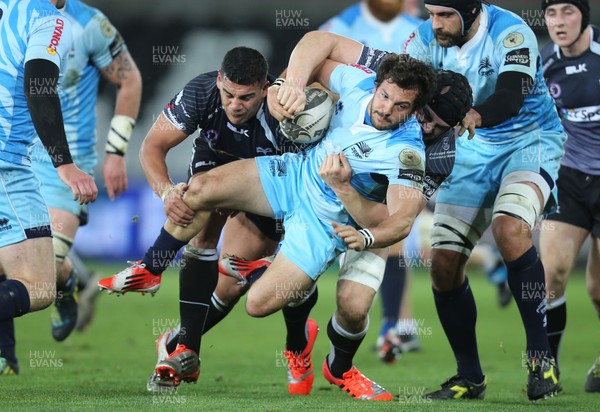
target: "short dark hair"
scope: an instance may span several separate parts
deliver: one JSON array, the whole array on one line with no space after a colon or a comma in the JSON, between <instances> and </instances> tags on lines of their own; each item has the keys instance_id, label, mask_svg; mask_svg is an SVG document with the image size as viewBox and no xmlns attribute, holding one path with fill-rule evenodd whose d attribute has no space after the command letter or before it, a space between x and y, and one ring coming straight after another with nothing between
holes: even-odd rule
<instances>
[{"instance_id":1,"label":"short dark hair","mask_svg":"<svg viewBox=\"0 0 600 412\"><path fill-rule=\"evenodd\" d=\"M232 82L242 85L252 85L258 83L263 83L267 80L268 64L264 56L258 51L254 49L246 47L237 47L228 51L225 55L222 62L221 69L222 74L228 78Z\"/></svg>"},{"instance_id":2,"label":"short dark hair","mask_svg":"<svg viewBox=\"0 0 600 412\"><path fill-rule=\"evenodd\" d=\"M402 89L418 89L418 94L414 103L414 110L419 110L432 98L436 90L436 75L432 68L427 64L406 54L400 54L390 53L381 63L377 70L376 77L376 87L379 87L384 81L389 80Z\"/></svg>"}]
</instances>

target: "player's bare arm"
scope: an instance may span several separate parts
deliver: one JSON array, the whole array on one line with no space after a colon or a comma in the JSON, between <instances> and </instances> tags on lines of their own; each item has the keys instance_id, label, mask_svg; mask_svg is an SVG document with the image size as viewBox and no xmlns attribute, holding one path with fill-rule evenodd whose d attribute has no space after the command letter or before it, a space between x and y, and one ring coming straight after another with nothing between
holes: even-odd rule
<instances>
[{"instance_id":1,"label":"player's bare arm","mask_svg":"<svg viewBox=\"0 0 600 412\"><path fill-rule=\"evenodd\" d=\"M188 135L176 127L161 113L146 136L142 144L139 155L141 164L148 182L153 190L163 201L165 213L170 220L177 225L184 226L191 223L194 213L181 199L181 193L187 189L187 184L175 185L169 176L166 158L168 152L188 137Z\"/></svg>"},{"instance_id":2,"label":"player's bare arm","mask_svg":"<svg viewBox=\"0 0 600 412\"><path fill-rule=\"evenodd\" d=\"M344 205L347 211L358 224L363 227L368 227L375 226L390 216L386 205L369 200L360 195L350 183L352 175L352 171L347 159L343 153L329 155L325 158L319 169L319 175L332 190Z\"/></svg>"},{"instance_id":3,"label":"player's bare arm","mask_svg":"<svg viewBox=\"0 0 600 412\"><path fill-rule=\"evenodd\" d=\"M101 69L103 76L112 84L118 88L114 116L112 120L107 145L107 153L104 166L104 172L105 185L110 199L113 200L127 189L127 180L126 165L124 157L129 139L139 112L142 89L142 81L140 73L128 50L122 50L109 65Z\"/></svg>"},{"instance_id":4,"label":"player's bare arm","mask_svg":"<svg viewBox=\"0 0 600 412\"><path fill-rule=\"evenodd\" d=\"M334 223L334 233L341 237L348 245L349 248L359 251L368 248L381 248L389 246L398 242L407 237L417 216L426 205L426 201L420 190L396 184L389 186L386 198L389 213L389 217L382 221L376 226L368 228L369 235L372 239L368 241L365 236L352 226L340 226Z\"/></svg>"}]
</instances>

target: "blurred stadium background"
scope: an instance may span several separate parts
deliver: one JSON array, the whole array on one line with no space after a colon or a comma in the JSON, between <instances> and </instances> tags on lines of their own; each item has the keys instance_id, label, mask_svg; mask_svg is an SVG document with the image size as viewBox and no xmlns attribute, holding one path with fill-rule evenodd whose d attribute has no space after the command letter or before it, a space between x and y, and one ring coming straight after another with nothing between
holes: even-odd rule
<instances>
[{"instance_id":1,"label":"blurred stadium background","mask_svg":"<svg viewBox=\"0 0 600 412\"><path fill-rule=\"evenodd\" d=\"M141 111L127 156L130 182L130 190L114 203L109 202L104 190L98 201L90 207L90 223L77 234L76 248L82 256L106 259L130 259L141 255L152 241L164 221L161 202L151 191L146 182L137 157L141 142L166 103L190 80L198 74L217 69L225 52L234 46L245 45L259 50L268 58L271 73L276 75L284 69L291 50L305 32L316 29L329 18L355 2L351 0L303 0L260 0L253 2L238 0L209 1L205 0L86 0L88 4L100 9L108 16L124 37L143 77L144 87ZM548 42L540 9L540 0L516 1L510 0L493 2L522 16L539 36L541 46ZM100 188L102 181L103 147L113 108L114 90L102 84L98 108L99 164L96 175ZM189 138L169 154L168 163L173 181L185 181L193 139ZM600 7L594 7L592 22L600 23Z\"/></svg>"}]
</instances>

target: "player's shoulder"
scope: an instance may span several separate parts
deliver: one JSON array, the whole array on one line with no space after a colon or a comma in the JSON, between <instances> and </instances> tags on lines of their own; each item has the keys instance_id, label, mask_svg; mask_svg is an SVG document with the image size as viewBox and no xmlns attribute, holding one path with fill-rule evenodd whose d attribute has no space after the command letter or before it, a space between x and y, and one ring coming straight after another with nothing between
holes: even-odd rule
<instances>
[{"instance_id":1,"label":"player's shoulder","mask_svg":"<svg viewBox=\"0 0 600 412\"><path fill-rule=\"evenodd\" d=\"M369 92L374 88L376 73L372 70L360 64L352 64L350 65L339 65L334 71L340 78L340 85L350 93L356 92L364 94L365 92Z\"/></svg>"},{"instance_id":2,"label":"player's shoulder","mask_svg":"<svg viewBox=\"0 0 600 412\"><path fill-rule=\"evenodd\" d=\"M554 56L558 56L559 59L561 54L557 53L557 48L556 44L551 41L546 44L546 45L542 47L540 53L542 60L544 63L548 62L551 57Z\"/></svg>"},{"instance_id":3,"label":"player's shoulder","mask_svg":"<svg viewBox=\"0 0 600 412\"><path fill-rule=\"evenodd\" d=\"M536 38L532 30L522 18L516 14L508 10L492 5L489 6L485 5L488 18L488 31L490 36L497 41L505 41L508 32L513 32L517 31L535 40Z\"/></svg>"},{"instance_id":4,"label":"player's shoulder","mask_svg":"<svg viewBox=\"0 0 600 412\"><path fill-rule=\"evenodd\" d=\"M82 2L78 0L68 0L65 8L65 12L72 20L76 22L83 27L87 26L96 18L97 20L106 19L104 15L101 11Z\"/></svg>"},{"instance_id":5,"label":"player's shoulder","mask_svg":"<svg viewBox=\"0 0 600 412\"><path fill-rule=\"evenodd\" d=\"M416 118L413 115L412 117L395 130L390 131L390 138L387 145L398 144L406 145L407 144L424 151L424 144L422 140L422 134L420 126Z\"/></svg>"},{"instance_id":6,"label":"player's shoulder","mask_svg":"<svg viewBox=\"0 0 600 412\"><path fill-rule=\"evenodd\" d=\"M591 25L592 33L592 40L590 46L590 50L597 55L600 55L600 28L594 25Z\"/></svg>"},{"instance_id":7,"label":"player's shoulder","mask_svg":"<svg viewBox=\"0 0 600 412\"><path fill-rule=\"evenodd\" d=\"M332 25L335 20L339 23L342 23L347 26L352 26L355 22L360 16L361 12L360 8L361 6L360 2L352 5L343 10L342 12L328 20L320 28L320 30L328 31L328 26Z\"/></svg>"}]
</instances>

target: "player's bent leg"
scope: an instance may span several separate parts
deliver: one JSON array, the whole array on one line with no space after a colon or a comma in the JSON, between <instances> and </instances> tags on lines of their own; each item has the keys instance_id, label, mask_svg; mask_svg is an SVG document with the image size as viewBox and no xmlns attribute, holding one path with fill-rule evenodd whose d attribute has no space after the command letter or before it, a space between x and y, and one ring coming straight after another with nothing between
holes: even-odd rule
<instances>
[{"instance_id":1,"label":"player's bent leg","mask_svg":"<svg viewBox=\"0 0 600 412\"><path fill-rule=\"evenodd\" d=\"M246 310L249 315L255 317L265 317L275 312L291 302L300 301L315 282L307 274L281 253L278 253L273 262L260 279L255 282L248 293L246 305Z\"/></svg>"},{"instance_id":2,"label":"player's bent leg","mask_svg":"<svg viewBox=\"0 0 600 412\"><path fill-rule=\"evenodd\" d=\"M56 284L55 269L52 263L54 260L51 237L39 237L30 239L0 248L0 262L8 279L0 284L0 292L2 308L0 312L0 320L8 319L46 308L52 304L56 295Z\"/></svg>"},{"instance_id":3,"label":"player's bent leg","mask_svg":"<svg viewBox=\"0 0 600 412\"><path fill-rule=\"evenodd\" d=\"M336 385L355 399L375 401L376 400L389 401L393 399L392 395L382 387L362 374L353 364L353 359L368 330L369 319L368 314L377 291L382 282L387 254L387 249L375 249L361 252L347 251L340 270L340 276L337 287L337 310L330 320L327 330L328 336L331 342L332 351L325 359L322 369L325 379L332 384Z\"/></svg>"}]
</instances>

